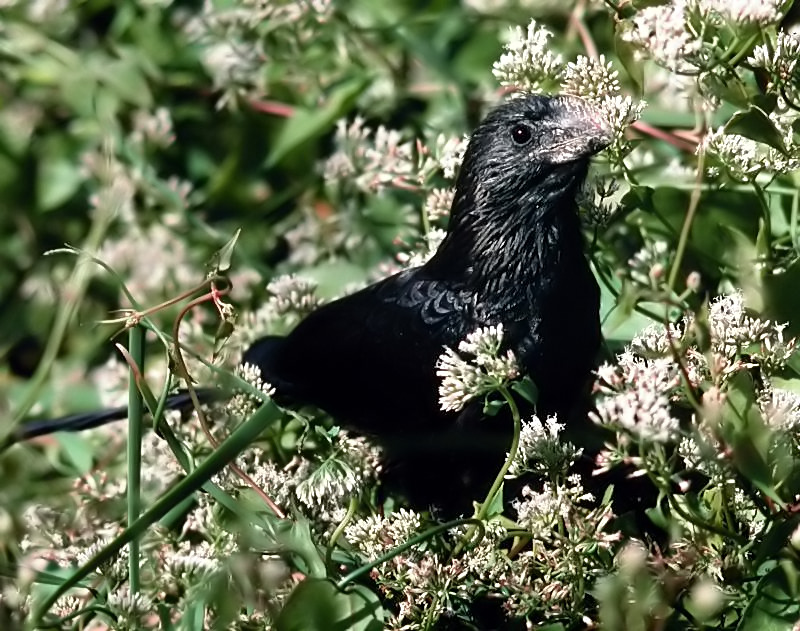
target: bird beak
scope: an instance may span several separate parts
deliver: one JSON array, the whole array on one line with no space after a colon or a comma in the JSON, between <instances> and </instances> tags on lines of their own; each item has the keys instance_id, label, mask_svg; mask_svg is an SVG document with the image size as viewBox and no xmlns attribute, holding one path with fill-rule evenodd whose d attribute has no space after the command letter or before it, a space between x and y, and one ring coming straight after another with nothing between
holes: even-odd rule
<instances>
[{"instance_id":1,"label":"bird beak","mask_svg":"<svg viewBox=\"0 0 800 631\"><path fill-rule=\"evenodd\" d=\"M559 95L552 98L552 117L547 131L552 137L546 142L542 142L540 146L547 147L538 157L546 157L551 164L562 164L591 156L607 147L614 138L614 131L610 122L604 112L588 101L577 96Z\"/></svg>"}]
</instances>

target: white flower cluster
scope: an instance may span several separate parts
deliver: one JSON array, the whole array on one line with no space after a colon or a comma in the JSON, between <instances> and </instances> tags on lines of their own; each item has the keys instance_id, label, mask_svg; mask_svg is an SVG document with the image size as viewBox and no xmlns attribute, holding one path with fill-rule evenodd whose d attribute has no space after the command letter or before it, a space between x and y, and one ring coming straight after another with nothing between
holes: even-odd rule
<instances>
[{"instance_id":1,"label":"white flower cluster","mask_svg":"<svg viewBox=\"0 0 800 631\"><path fill-rule=\"evenodd\" d=\"M176 549L170 551L164 555L165 569L175 581L181 584L199 584L210 579L215 574L222 569L222 564L216 550L207 542L203 541L199 543L183 540L176 544Z\"/></svg>"},{"instance_id":2,"label":"white flower cluster","mask_svg":"<svg viewBox=\"0 0 800 631\"><path fill-rule=\"evenodd\" d=\"M462 163L469 141L469 136L463 136L459 138L445 136L441 134L436 137L434 150L434 154L445 178L450 179L454 179Z\"/></svg>"},{"instance_id":3,"label":"white flower cluster","mask_svg":"<svg viewBox=\"0 0 800 631\"><path fill-rule=\"evenodd\" d=\"M599 389L609 395L598 401L596 412L591 412L590 416L594 422L630 434L641 440L651 442L668 442L676 437L679 427L679 421L671 415L669 391L675 388L679 382L676 368L668 358L654 360L635 360L622 365L621 370L610 378L621 390L615 390L611 384L599 384ZM601 374L607 374L611 371L607 366L600 369Z\"/></svg>"},{"instance_id":4,"label":"white flower cluster","mask_svg":"<svg viewBox=\"0 0 800 631\"><path fill-rule=\"evenodd\" d=\"M800 168L800 145L795 143L791 126L794 116L788 120L773 112L769 116L776 130L782 135L787 152L735 133L727 133L724 126L708 132L698 146L697 153L704 152L716 158L727 170L732 177L739 180L753 181L761 172L790 173Z\"/></svg>"},{"instance_id":5,"label":"white flower cluster","mask_svg":"<svg viewBox=\"0 0 800 631\"><path fill-rule=\"evenodd\" d=\"M204 2L201 10L184 24L184 31L189 40L201 46L201 60L211 78L215 89L221 92L217 107L235 104L238 97L246 97L251 94L263 94L266 90L266 75L263 71L264 64L269 58L268 52L283 48L278 46L268 47L264 45L268 34L279 37L291 37L292 48L297 48L298 41L305 42L314 37L319 37L319 25L329 19L334 9L331 0L276 2L266 0L246 0L235 3ZM302 64L295 64L295 69L303 70Z\"/></svg>"},{"instance_id":6,"label":"white flower cluster","mask_svg":"<svg viewBox=\"0 0 800 631\"><path fill-rule=\"evenodd\" d=\"M302 317L316 309L319 305L319 300L315 293L317 286L316 282L307 278L300 277L292 274L275 277L267 286L267 291L271 294L267 303L277 316L281 316L292 313Z\"/></svg>"},{"instance_id":7,"label":"white flower cluster","mask_svg":"<svg viewBox=\"0 0 800 631\"><path fill-rule=\"evenodd\" d=\"M424 204L424 210L429 222L435 222L449 215L455 195L455 188L435 188L429 192Z\"/></svg>"},{"instance_id":8,"label":"white flower cluster","mask_svg":"<svg viewBox=\"0 0 800 631\"><path fill-rule=\"evenodd\" d=\"M402 508L385 517L376 515L356 520L345 528L345 537L350 544L356 547L361 554L371 561L376 559L389 550L404 543L419 532L421 527L421 519L419 513Z\"/></svg>"},{"instance_id":9,"label":"white flower cluster","mask_svg":"<svg viewBox=\"0 0 800 631\"><path fill-rule=\"evenodd\" d=\"M603 112L615 131L616 137L620 138L627 127L639 118L645 106L643 101L636 102L629 96L622 96L618 75L618 71L614 70L610 61L606 61L605 55L600 55L599 59L593 59L580 54L575 61L568 63L563 73L562 92L583 97L593 103Z\"/></svg>"},{"instance_id":10,"label":"white flower cluster","mask_svg":"<svg viewBox=\"0 0 800 631\"><path fill-rule=\"evenodd\" d=\"M185 242L177 238L174 231L158 222L143 227L134 220L126 227L124 239L106 241L97 256L123 277L127 287L142 303L155 302L196 284L198 276L202 272L192 258L190 250Z\"/></svg>"},{"instance_id":11,"label":"white flower cluster","mask_svg":"<svg viewBox=\"0 0 800 631\"><path fill-rule=\"evenodd\" d=\"M460 353L473 356L468 360L464 359L448 346L436 362L437 377L443 378L439 388L439 400L441 409L445 411L459 411L472 399L496 390L503 385L519 376L520 372L515 356L510 349L504 354L500 353L503 335L503 326L501 325L482 327L469 334L466 339L460 342L458 348Z\"/></svg>"},{"instance_id":12,"label":"white flower cluster","mask_svg":"<svg viewBox=\"0 0 800 631\"><path fill-rule=\"evenodd\" d=\"M223 91L224 96L219 99L217 105L219 109L233 102L235 96L242 95L248 90L256 87L259 83L256 78L263 62L263 58L256 47L247 45L241 42L225 41L217 41L204 48L201 59L212 80L212 84L215 89Z\"/></svg>"},{"instance_id":13,"label":"white flower cluster","mask_svg":"<svg viewBox=\"0 0 800 631\"><path fill-rule=\"evenodd\" d=\"M290 274L276 277L268 283L267 290L270 295L258 309L243 313L225 348L234 354L243 352L257 339L267 334L282 334L296 321L303 318L318 307L321 301L316 294L316 282L310 279Z\"/></svg>"},{"instance_id":14,"label":"white flower cluster","mask_svg":"<svg viewBox=\"0 0 800 631\"><path fill-rule=\"evenodd\" d=\"M558 422L555 416L548 416L543 423L536 415L522 421L518 448L506 475L507 479L518 477L528 471L532 471L541 474L555 473L565 471L570 467L582 451L570 443L560 439L560 433L564 428L563 424Z\"/></svg>"},{"instance_id":15,"label":"white flower cluster","mask_svg":"<svg viewBox=\"0 0 800 631\"><path fill-rule=\"evenodd\" d=\"M730 472L726 469L724 453L720 443L714 436L708 422L698 423L693 434L682 437L678 445L678 453L683 461L687 471L699 471L717 484L725 484L730 478Z\"/></svg>"},{"instance_id":16,"label":"white flower cluster","mask_svg":"<svg viewBox=\"0 0 800 631\"><path fill-rule=\"evenodd\" d=\"M154 605L151 599L143 593L131 593L129 585L124 584L108 594L107 603L110 609L121 616L128 621L141 622L141 618L149 614L153 611Z\"/></svg>"},{"instance_id":17,"label":"white flower cluster","mask_svg":"<svg viewBox=\"0 0 800 631\"><path fill-rule=\"evenodd\" d=\"M599 368L595 389L604 394L592 416L595 422L623 431L644 440L663 442L677 438L678 422L670 413L670 403L680 396L681 372L672 355L672 347L680 352L688 380L694 388L716 375L719 385L709 389L702 399L710 414L724 403L724 393L720 389L732 375L749 366L759 365L765 378L784 366L796 348L796 340L784 338L785 325L746 314L742 292L735 292L717 298L709 304L707 318L710 337L710 355L702 353L694 346L683 348L685 333L693 329L693 320L687 317L680 326L670 325L669 330L660 325L651 325L634 338L630 346L620 355L616 366L605 364ZM762 393L760 403L767 421L778 427L795 426L800 420L800 413L794 409L800 399L775 388ZM697 440L691 439L682 446L685 458L692 467L699 468L698 461L705 453L698 452Z\"/></svg>"},{"instance_id":18,"label":"white flower cluster","mask_svg":"<svg viewBox=\"0 0 800 631\"><path fill-rule=\"evenodd\" d=\"M324 179L330 183L337 183L343 180L352 181L363 192L377 192L389 186L400 187L414 187L419 184L421 169L416 157L414 141L405 141L399 131L380 126L376 130L366 126L363 118L357 117L350 123L343 119L338 120L334 140L337 151L326 160L323 166Z\"/></svg>"},{"instance_id":19,"label":"white flower cluster","mask_svg":"<svg viewBox=\"0 0 800 631\"><path fill-rule=\"evenodd\" d=\"M547 46L552 33L532 20L525 30L521 26L511 27L509 40L504 47L505 51L498 61L494 63L492 72L501 85L532 92L540 90L543 83L548 84L557 80L562 72L563 61L560 55L553 54Z\"/></svg>"},{"instance_id":20,"label":"white flower cluster","mask_svg":"<svg viewBox=\"0 0 800 631\"><path fill-rule=\"evenodd\" d=\"M759 348L749 353L751 360L756 361L768 375L783 367L796 348L796 339L784 339L784 331L787 325L778 323L748 315L745 310L743 293L740 291L716 298L709 306L709 323L713 352L728 363L733 362L742 351L755 345Z\"/></svg>"},{"instance_id":21,"label":"white flower cluster","mask_svg":"<svg viewBox=\"0 0 800 631\"><path fill-rule=\"evenodd\" d=\"M687 25L689 8L687 0L676 0L670 3L654 6L647 6L638 11L631 21L623 26L621 38L647 51L650 57L671 70L681 72L691 71L696 68L698 56L702 48L702 41Z\"/></svg>"},{"instance_id":22,"label":"white flower cluster","mask_svg":"<svg viewBox=\"0 0 800 631\"><path fill-rule=\"evenodd\" d=\"M345 461L337 458L330 458L311 470L306 477L298 483L295 491L297 499L310 510L333 503L338 504L343 500L359 494L362 488L363 479L359 476L357 471Z\"/></svg>"},{"instance_id":23,"label":"white flower cluster","mask_svg":"<svg viewBox=\"0 0 800 631\"><path fill-rule=\"evenodd\" d=\"M642 7L632 19L623 25L622 38L643 50L653 59L670 70L691 73L706 67L713 53L705 48L707 43L710 50L719 45L718 31L723 28L745 26L754 24L764 27L777 23L782 15L782 2L774 0L673 0L664 4Z\"/></svg>"},{"instance_id":24,"label":"white flower cluster","mask_svg":"<svg viewBox=\"0 0 800 631\"><path fill-rule=\"evenodd\" d=\"M242 420L247 418L253 414L262 403L261 399L249 393L239 392L232 397L226 404L226 413L231 417ZM262 392L268 397L272 397L276 391L272 385L263 381L260 368L257 366L246 362L237 366L235 370L235 374L248 383L254 388Z\"/></svg>"},{"instance_id":25,"label":"white flower cluster","mask_svg":"<svg viewBox=\"0 0 800 631\"><path fill-rule=\"evenodd\" d=\"M767 89L784 89L795 94L800 88L800 74L798 74L798 61L800 57L800 32L787 32L780 30L773 45L761 44L754 47L750 56L747 61L751 65L756 68L762 68L766 70L771 78Z\"/></svg>"},{"instance_id":26,"label":"white flower cluster","mask_svg":"<svg viewBox=\"0 0 800 631\"><path fill-rule=\"evenodd\" d=\"M771 388L759 398L759 406L766 421L771 427L794 434L800 443L800 394L791 391L778 388Z\"/></svg>"},{"instance_id":27,"label":"white flower cluster","mask_svg":"<svg viewBox=\"0 0 800 631\"><path fill-rule=\"evenodd\" d=\"M628 261L629 269L629 275L632 281L644 287L656 288L663 279L672 254L666 241L649 241Z\"/></svg>"},{"instance_id":28,"label":"white flower cluster","mask_svg":"<svg viewBox=\"0 0 800 631\"><path fill-rule=\"evenodd\" d=\"M523 498L514 501L513 506L517 513L517 523L530 532L534 540L549 540L559 521L569 522L575 504L584 501L593 501L593 495L585 493L579 475L573 474L567 480L567 484L554 486L549 483L545 483L542 491L536 491L528 486L524 487L521 494Z\"/></svg>"},{"instance_id":29,"label":"white flower cluster","mask_svg":"<svg viewBox=\"0 0 800 631\"><path fill-rule=\"evenodd\" d=\"M170 110L165 107L159 107L153 112L142 110L136 111L133 116L133 129L129 138L134 142L140 143L147 142L158 147L168 147L174 142L175 137Z\"/></svg>"},{"instance_id":30,"label":"white flower cluster","mask_svg":"<svg viewBox=\"0 0 800 631\"><path fill-rule=\"evenodd\" d=\"M381 457L380 450L363 437L354 437L344 431L339 431L333 443L333 453L320 463L302 460L293 476L294 494L298 501L313 515L323 521L333 522L340 521L344 516L345 508L351 497L359 495L367 484L373 482L381 469Z\"/></svg>"},{"instance_id":31,"label":"white flower cluster","mask_svg":"<svg viewBox=\"0 0 800 631\"><path fill-rule=\"evenodd\" d=\"M418 248L410 252L401 252L396 255L397 260L404 267L408 268L420 266L429 260L435 253L447 234L446 230L434 228L425 235L423 244Z\"/></svg>"},{"instance_id":32,"label":"white flower cluster","mask_svg":"<svg viewBox=\"0 0 800 631\"><path fill-rule=\"evenodd\" d=\"M697 7L701 14L714 18L715 14L734 24L753 24L765 26L775 23L781 18L783 1L773 0L696 0Z\"/></svg>"}]
</instances>

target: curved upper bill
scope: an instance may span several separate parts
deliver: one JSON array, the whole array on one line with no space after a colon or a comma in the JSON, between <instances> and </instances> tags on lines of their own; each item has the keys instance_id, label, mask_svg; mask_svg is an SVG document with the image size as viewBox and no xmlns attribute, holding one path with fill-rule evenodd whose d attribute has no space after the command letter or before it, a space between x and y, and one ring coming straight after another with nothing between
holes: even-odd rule
<instances>
[{"instance_id":1,"label":"curved upper bill","mask_svg":"<svg viewBox=\"0 0 800 631\"><path fill-rule=\"evenodd\" d=\"M588 157L607 147L614 138L614 130L606 115L597 107L585 99L576 96L561 95L553 97L552 105L553 114L549 122L554 126L549 130L552 135L552 142L547 143L545 153L551 163L560 164Z\"/></svg>"}]
</instances>

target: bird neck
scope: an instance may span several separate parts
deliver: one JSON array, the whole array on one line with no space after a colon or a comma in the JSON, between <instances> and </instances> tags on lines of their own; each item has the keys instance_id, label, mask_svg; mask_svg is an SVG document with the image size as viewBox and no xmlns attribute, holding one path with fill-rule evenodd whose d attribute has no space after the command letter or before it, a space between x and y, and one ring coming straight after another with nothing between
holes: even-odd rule
<instances>
[{"instance_id":1,"label":"bird neck","mask_svg":"<svg viewBox=\"0 0 800 631\"><path fill-rule=\"evenodd\" d=\"M582 231L575 201L577 188L582 178L580 173L569 173L565 177L555 178L521 194L491 195L477 188L474 195L457 195L454 201L448 233L434 256L425 267L435 276L463 282L467 289L474 288L485 300L508 295L509 286L546 288L561 271L566 274L577 264L585 266Z\"/></svg>"}]
</instances>

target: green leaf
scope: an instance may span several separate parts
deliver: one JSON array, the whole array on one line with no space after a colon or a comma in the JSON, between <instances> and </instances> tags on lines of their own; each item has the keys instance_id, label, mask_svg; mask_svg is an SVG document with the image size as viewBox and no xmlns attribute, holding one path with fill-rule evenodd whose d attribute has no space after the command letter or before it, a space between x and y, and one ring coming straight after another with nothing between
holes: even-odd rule
<instances>
[{"instance_id":1,"label":"green leaf","mask_svg":"<svg viewBox=\"0 0 800 631\"><path fill-rule=\"evenodd\" d=\"M324 561L315 544L310 529L310 521L297 514L292 521L286 520L277 524L276 531L276 538L284 551L295 553L302 560L305 567L303 569L306 574L314 578L324 578L327 574Z\"/></svg>"},{"instance_id":2,"label":"green leaf","mask_svg":"<svg viewBox=\"0 0 800 631\"><path fill-rule=\"evenodd\" d=\"M144 531L186 498L201 488L259 436L267 426L282 418L282 411L270 400L259 408L250 418L237 428L203 461L188 475L166 492L136 520L80 567L52 593L48 595L36 609L32 616L33 625L39 624L58 598L89 576L104 563L117 557L121 549L136 537L140 537Z\"/></svg>"},{"instance_id":3,"label":"green leaf","mask_svg":"<svg viewBox=\"0 0 800 631\"><path fill-rule=\"evenodd\" d=\"M96 68L96 72L103 83L116 97L125 102L143 108L149 108L152 104L152 97L149 85L139 67L131 60L116 59L118 60L105 61Z\"/></svg>"},{"instance_id":4,"label":"green leaf","mask_svg":"<svg viewBox=\"0 0 800 631\"><path fill-rule=\"evenodd\" d=\"M644 76L644 69L645 65L637 54L638 50L630 43L621 38L618 32L614 42L616 53L624 69L635 86L637 94L643 94Z\"/></svg>"},{"instance_id":5,"label":"green leaf","mask_svg":"<svg viewBox=\"0 0 800 631\"><path fill-rule=\"evenodd\" d=\"M769 464L769 455L772 433L765 423L757 405L754 385L749 374L741 372L731 380L721 428L726 441L732 448L732 460L737 469L757 488L780 506L784 506L784 502L776 491Z\"/></svg>"},{"instance_id":6,"label":"green leaf","mask_svg":"<svg viewBox=\"0 0 800 631\"><path fill-rule=\"evenodd\" d=\"M74 467L74 474L83 475L91 470L94 463L94 458L91 445L79 434L67 432L58 432L55 436L60 446L62 458L71 462Z\"/></svg>"},{"instance_id":7,"label":"green leaf","mask_svg":"<svg viewBox=\"0 0 800 631\"><path fill-rule=\"evenodd\" d=\"M504 506L504 484L501 484L498 490L491 499L484 517L488 520L503 514Z\"/></svg>"},{"instance_id":8,"label":"green leaf","mask_svg":"<svg viewBox=\"0 0 800 631\"><path fill-rule=\"evenodd\" d=\"M738 107L747 107L750 103L752 96L748 91L744 83L735 74L730 73L723 77L712 73L706 73L704 76L704 81L710 91L715 94L719 95L721 99Z\"/></svg>"},{"instance_id":9,"label":"green leaf","mask_svg":"<svg viewBox=\"0 0 800 631\"><path fill-rule=\"evenodd\" d=\"M737 134L758 142L766 144L786 154L787 150L782 134L778 131L773 122L764 110L756 106L751 106L748 110L735 113L724 128L726 134Z\"/></svg>"},{"instance_id":10,"label":"green leaf","mask_svg":"<svg viewBox=\"0 0 800 631\"><path fill-rule=\"evenodd\" d=\"M774 521L770 523L766 532L760 536L759 546L756 549L756 554L753 565L757 567L771 559L777 558L781 550L786 546L787 542L796 528L800 525L800 515L794 514L787 519Z\"/></svg>"},{"instance_id":11,"label":"green leaf","mask_svg":"<svg viewBox=\"0 0 800 631\"><path fill-rule=\"evenodd\" d=\"M347 590L339 590L333 582L328 580L309 578L298 585L292 592L279 616L275 626L277 631L381 631L383 627L384 612L377 595L365 587L359 585Z\"/></svg>"},{"instance_id":12,"label":"green leaf","mask_svg":"<svg viewBox=\"0 0 800 631\"><path fill-rule=\"evenodd\" d=\"M367 84L367 77L360 77L341 84L332 92L325 103L320 108L306 109L298 108L281 129L265 164L269 167L275 166L289 153L311 139L321 136L331 128L337 119L343 116Z\"/></svg>"},{"instance_id":13,"label":"green leaf","mask_svg":"<svg viewBox=\"0 0 800 631\"><path fill-rule=\"evenodd\" d=\"M795 567L780 566L773 569L760 580L756 589L756 594L747 607L740 623L737 627L738 631L790 631L800 616L800 594L790 587L791 583L795 581L797 571ZM794 577L789 576L794 571Z\"/></svg>"},{"instance_id":14,"label":"green leaf","mask_svg":"<svg viewBox=\"0 0 800 631\"><path fill-rule=\"evenodd\" d=\"M350 284L363 282L365 278L365 268L344 260L334 260L321 263L317 266L303 270L302 276L317 282L316 295L324 299L331 299L341 294L344 289Z\"/></svg>"},{"instance_id":15,"label":"green leaf","mask_svg":"<svg viewBox=\"0 0 800 631\"><path fill-rule=\"evenodd\" d=\"M230 269L232 256L238 239L242 229L237 229L235 233L224 246L214 253L208 266L210 268L220 273L225 272Z\"/></svg>"},{"instance_id":16,"label":"green leaf","mask_svg":"<svg viewBox=\"0 0 800 631\"><path fill-rule=\"evenodd\" d=\"M506 405L505 399L492 399L487 396L485 400L484 399L483 413L488 416L492 417L497 415L502 408Z\"/></svg>"},{"instance_id":17,"label":"green leaf","mask_svg":"<svg viewBox=\"0 0 800 631\"><path fill-rule=\"evenodd\" d=\"M37 207L43 211L50 211L60 206L70 199L76 193L83 182L83 178L76 163L64 157L60 154L55 154L44 153L40 159L36 182Z\"/></svg>"},{"instance_id":18,"label":"green leaf","mask_svg":"<svg viewBox=\"0 0 800 631\"><path fill-rule=\"evenodd\" d=\"M538 389L536 385L530 377L527 375L520 380L516 381L511 384L511 390L519 395L530 403L534 405L537 403L539 395Z\"/></svg>"}]
</instances>

